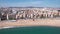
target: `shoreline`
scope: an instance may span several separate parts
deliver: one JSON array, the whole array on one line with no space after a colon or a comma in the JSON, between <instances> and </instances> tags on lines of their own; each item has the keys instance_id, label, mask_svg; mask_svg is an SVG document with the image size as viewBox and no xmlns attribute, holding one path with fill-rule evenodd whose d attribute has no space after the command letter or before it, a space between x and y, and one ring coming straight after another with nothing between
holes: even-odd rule
<instances>
[{"instance_id":1,"label":"shoreline","mask_svg":"<svg viewBox=\"0 0 60 34\"><path fill-rule=\"evenodd\" d=\"M32 26L49 26L60 27L60 19L35 19L35 21L34 21L31 19L25 19L27 20L23 19L21 19L14 22L10 21L1 21L0 24L0 29L5 28L11 28L18 27L22 27L29 26L27 27Z\"/></svg>"},{"instance_id":2,"label":"shoreline","mask_svg":"<svg viewBox=\"0 0 60 34\"><path fill-rule=\"evenodd\" d=\"M5 27L1 27L0 29L7 29L14 28L25 27L42 27L40 26L9 26ZM60 27L56 26L41 26L44 27L55 27L60 28Z\"/></svg>"},{"instance_id":3,"label":"shoreline","mask_svg":"<svg viewBox=\"0 0 60 34\"><path fill-rule=\"evenodd\" d=\"M1 27L0 29L7 29L14 28L25 27L55 27L60 28L60 27L54 26L9 26L5 27Z\"/></svg>"}]
</instances>

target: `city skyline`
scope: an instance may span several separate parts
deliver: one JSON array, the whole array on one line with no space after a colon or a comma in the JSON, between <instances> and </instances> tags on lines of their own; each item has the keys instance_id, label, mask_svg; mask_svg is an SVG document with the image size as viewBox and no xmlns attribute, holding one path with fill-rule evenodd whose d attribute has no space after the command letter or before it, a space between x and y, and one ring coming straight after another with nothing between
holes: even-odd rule
<instances>
[{"instance_id":1,"label":"city skyline","mask_svg":"<svg viewBox=\"0 0 60 34\"><path fill-rule=\"evenodd\" d=\"M30 7L28 6L37 7L60 7L60 0L0 0L0 7Z\"/></svg>"}]
</instances>

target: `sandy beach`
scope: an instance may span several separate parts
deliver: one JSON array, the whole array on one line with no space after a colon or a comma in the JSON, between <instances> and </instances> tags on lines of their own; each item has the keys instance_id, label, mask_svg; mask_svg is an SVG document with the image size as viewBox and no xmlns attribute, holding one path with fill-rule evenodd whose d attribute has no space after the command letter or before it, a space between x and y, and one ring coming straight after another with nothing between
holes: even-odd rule
<instances>
[{"instance_id":1,"label":"sandy beach","mask_svg":"<svg viewBox=\"0 0 60 34\"><path fill-rule=\"evenodd\" d=\"M1 21L0 24L0 29L1 27L5 27L18 26L55 26L60 27L60 19L35 19L34 21L31 19L25 19L27 20L23 19L19 19L21 20L13 21L15 22L8 20L9 21L5 20L7 21Z\"/></svg>"}]
</instances>

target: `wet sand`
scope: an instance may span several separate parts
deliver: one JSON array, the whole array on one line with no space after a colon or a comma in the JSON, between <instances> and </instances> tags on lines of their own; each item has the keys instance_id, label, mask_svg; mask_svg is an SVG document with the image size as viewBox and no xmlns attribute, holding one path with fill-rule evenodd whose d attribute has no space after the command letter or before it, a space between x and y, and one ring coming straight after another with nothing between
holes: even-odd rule
<instances>
[{"instance_id":1,"label":"wet sand","mask_svg":"<svg viewBox=\"0 0 60 34\"><path fill-rule=\"evenodd\" d=\"M7 20L5 21L0 21L0 28L3 27L8 27L11 26L9 27L14 26L55 26L60 27L60 19L35 19L34 21L31 19L25 19L27 20L23 19L22 19L15 21L15 22Z\"/></svg>"}]
</instances>

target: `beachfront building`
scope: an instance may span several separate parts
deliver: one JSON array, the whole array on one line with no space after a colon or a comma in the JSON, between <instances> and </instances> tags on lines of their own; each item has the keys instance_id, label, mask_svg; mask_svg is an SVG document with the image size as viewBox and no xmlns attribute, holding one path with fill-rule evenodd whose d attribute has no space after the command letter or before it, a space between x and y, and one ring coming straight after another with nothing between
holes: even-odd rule
<instances>
[{"instance_id":1,"label":"beachfront building","mask_svg":"<svg viewBox=\"0 0 60 34\"><path fill-rule=\"evenodd\" d=\"M19 9L15 8L11 8L7 9L2 9L2 18L7 19L5 20L16 19L34 19L32 18L36 19L39 18L37 19L44 18L52 18L60 16L60 12L56 10L44 8L40 9L41 8L17 8ZM3 17L4 15L5 17L6 18ZM0 18L1 20L1 16Z\"/></svg>"},{"instance_id":2,"label":"beachfront building","mask_svg":"<svg viewBox=\"0 0 60 34\"><path fill-rule=\"evenodd\" d=\"M18 11L17 15L17 19L19 15L19 18L23 17L24 18L31 18L29 19L34 18L52 18L58 16L58 11L56 10L48 10L45 8L41 10L37 8L36 9L34 8L30 9L23 9L19 11Z\"/></svg>"}]
</instances>

